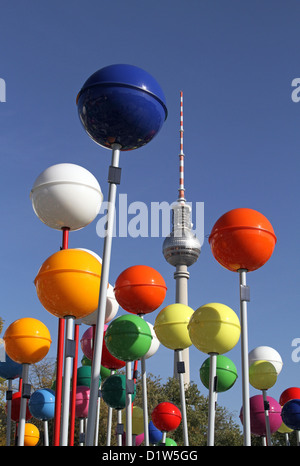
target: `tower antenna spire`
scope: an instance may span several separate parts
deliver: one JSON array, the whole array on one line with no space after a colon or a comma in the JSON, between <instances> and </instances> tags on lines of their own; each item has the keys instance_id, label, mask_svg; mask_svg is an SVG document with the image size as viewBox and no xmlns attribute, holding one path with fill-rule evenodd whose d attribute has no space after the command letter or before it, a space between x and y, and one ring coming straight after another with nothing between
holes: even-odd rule
<instances>
[{"instance_id":1,"label":"tower antenna spire","mask_svg":"<svg viewBox=\"0 0 300 466\"><path fill-rule=\"evenodd\" d=\"M179 165L179 197L178 201L185 202L185 194L184 196L185 191L184 182L184 158L185 156L183 150L183 131L184 133L183 124L183 91L180 91L180 144Z\"/></svg>"}]
</instances>

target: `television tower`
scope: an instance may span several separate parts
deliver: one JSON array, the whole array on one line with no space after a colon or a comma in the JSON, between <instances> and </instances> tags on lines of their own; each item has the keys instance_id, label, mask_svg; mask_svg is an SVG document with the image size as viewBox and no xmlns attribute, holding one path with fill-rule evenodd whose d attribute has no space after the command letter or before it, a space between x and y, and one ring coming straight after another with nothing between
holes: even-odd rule
<instances>
[{"instance_id":1,"label":"television tower","mask_svg":"<svg viewBox=\"0 0 300 466\"><path fill-rule=\"evenodd\" d=\"M172 221L173 225L171 234L165 238L163 245L163 254L168 263L176 268L174 275L176 282L176 303L188 305L188 284L189 274L188 267L196 262L201 252L200 242L192 231L191 214L191 207L186 203L184 181L184 165L183 138L183 92L180 90L180 142L179 165L179 197L176 203L172 207ZM182 350L182 357L183 367L179 370L184 373L184 384L190 384L189 357L189 348ZM174 377L177 377L178 372L177 367L178 367L177 352L174 352Z\"/></svg>"}]
</instances>

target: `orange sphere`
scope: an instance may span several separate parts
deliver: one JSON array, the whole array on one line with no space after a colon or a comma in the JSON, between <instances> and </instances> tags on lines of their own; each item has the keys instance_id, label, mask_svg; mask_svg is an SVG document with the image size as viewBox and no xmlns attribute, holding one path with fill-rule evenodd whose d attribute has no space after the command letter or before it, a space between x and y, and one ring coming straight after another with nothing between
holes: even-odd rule
<instances>
[{"instance_id":1,"label":"orange sphere","mask_svg":"<svg viewBox=\"0 0 300 466\"><path fill-rule=\"evenodd\" d=\"M100 284L101 268L101 264L97 258L93 255L84 250L76 249L65 249L55 253L46 260L41 267L34 282L36 286L37 295L41 303L48 312L60 318L68 316L72 316L76 318L82 318L90 314L96 310L98 306Z\"/></svg>"},{"instance_id":2,"label":"orange sphere","mask_svg":"<svg viewBox=\"0 0 300 466\"><path fill-rule=\"evenodd\" d=\"M221 216L215 224L209 237L209 241L212 252L215 258L222 266L231 271L237 271L244 268L248 271L253 271L261 267L268 261L272 254L277 240L272 226L266 217L260 213L252 209L246 208L238 208L230 211Z\"/></svg>"},{"instance_id":3,"label":"orange sphere","mask_svg":"<svg viewBox=\"0 0 300 466\"><path fill-rule=\"evenodd\" d=\"M3 337L5 350L9 357L14 361L21 364L33 364L42 360L47 354L50 348L51 342L51 337L48 328L43 323L36 319L32 318L21 318L12 323L7 329Z\"/></svg>"},{"instance_id":4,"label":"orange sphere","mask_svg":"<svg viewBox=\"0 0 300 466\"><path fill-rule=\"evenodd\" d=\"M123 309L134 314L147 314L158 308L162 303L164 301L167 289L164 279L156 270L151 267L143 265L137 265L128 268L122 272L116 280L114 290L116 300Z\"/></svg>"},{"instance_id":5,"label":"orange sphere","mask_svg":"<svg viewBox=\"0 0 300 466\"><path fill-rule=\"evenodd\" d=\"M33 424L31 423L25 423L24 440L24 446L36 446L39 440L40 436L38 428Z\"/></svg>"}]
</instances>

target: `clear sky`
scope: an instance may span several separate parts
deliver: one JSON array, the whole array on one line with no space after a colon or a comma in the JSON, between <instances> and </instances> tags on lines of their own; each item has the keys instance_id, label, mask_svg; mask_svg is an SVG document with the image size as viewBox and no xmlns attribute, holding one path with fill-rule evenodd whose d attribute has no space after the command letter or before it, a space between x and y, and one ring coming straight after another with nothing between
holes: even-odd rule
<instances>
[{"instance_id":1,"label":"clear sky","mask_svg":"<svg viewBox=\"0 0 300 466\"><path fill-rule=\"evenodd\" d=\"M150 207L151 202L176 202L178 190L179 118L179 92L184 92L184 142L186 197L191 203L204 202L204 242L198 262L190 268L189 304L193 309L212 301L228 304L239 316L239 276L222 268L213 257L208 242L208 236L214 224L222 214L236 207L250 207L263 213L272 223L277 239L275 251L268 263L246 277L252 296L248 308L249 350L261 345L271 346L279 352L284 362L283 369L269 395L277 399L285 388L299 385L300 364L292 360L293 340L300 337L299 318L299 193L300 103L292 100L292 81L299 76L300 5L298 1L260 0L243 1L235 0L168 0L147 2L134 0L88 0L82 1L2 0L0 16L0 77L6 84L6 102L0 102L1 206L1 314L6 328L19 317L35 317L48 325L53 341L50 355L56 355L57 319L48 313L38 301L33 281L44 260L61 247L61 233L44 225L34 214L29 196L34 181L41 172L53 164L67 162L78 164L90 170L99 181L106 199L108 190L107 179L110 151L96 145L83 130L77 114L76 95L87 78L99 68L115 63L133 64L145 69L156 78L165 93L169 115L160 133L146 147L121 154L122 180L117 194L127 194L128 205L137 200ZM110 274L111 284L127 266L145 264L156 268L166 280L168 290L164 306L175 301L174 269L166 262L162 254L163 237L153 238L150 234L146 237L114 238ZM232 390L219 395L218 402L238 415L242 404L240 350L239 344L227 354L238 367L239 378ZM102 255L103 241L96 233L97 219L87 227L70 235L69 247L83 247ZM172 375L173 359L172 351L161 348L147 363L147 370L164 378ZM209 394L199 379L199 368L208 356L190 347L191 377L203 394ZM148 316L153 324L159 310ZM88 328L81 325L80 336ZM251 395L259 393L251 388Z\"/></svg>"}]
</instances>

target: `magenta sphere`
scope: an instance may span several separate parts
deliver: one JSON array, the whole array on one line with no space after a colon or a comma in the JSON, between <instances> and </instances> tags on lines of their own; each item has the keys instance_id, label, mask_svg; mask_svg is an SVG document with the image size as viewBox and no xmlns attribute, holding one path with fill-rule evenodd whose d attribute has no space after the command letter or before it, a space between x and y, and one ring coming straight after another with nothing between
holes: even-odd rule
<instances>
[{"instance_id":1,"label":"magenta sphere","mask_svg":"<svg viewBox=\"0 0 300 466\"><path fill-rule=\"evenodd\" d=\"M90 395L90 388L86 386L77 386L76 390L75 409L75 414L76 418L87 418L88 416L89 401Z\"/></svg>"},{"instance_id":2,"label":"magenta sphere","mask_svg":"<svg viewBox=\"0 0 300 466\"><path fill-rule=\"evenodd\" d=\"M250 398L250 415L251 433L256 436L266 436L266 427L265 420L264 401L262 395L255 395ZM271 433L276 432L282 424L281 409L282 409L280 405L274 398L267 396L267 400L269 404L269 415L270 429ZM241 408L240 415L240 419L243 424L243 408Z\"/></svg>"},{"instance_id":3,"label":"magenta sphere","mask_svg":"<svg viewBox=\"0 0 300 466\"><path fill-rule=\"evenodd\" d=\"M90 360L92 360L93 352L93 328L91 325L84 333L80 341L82 351L85 356Z\"/></svg>"}]
</instances>

